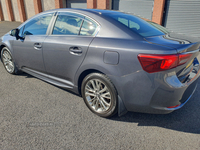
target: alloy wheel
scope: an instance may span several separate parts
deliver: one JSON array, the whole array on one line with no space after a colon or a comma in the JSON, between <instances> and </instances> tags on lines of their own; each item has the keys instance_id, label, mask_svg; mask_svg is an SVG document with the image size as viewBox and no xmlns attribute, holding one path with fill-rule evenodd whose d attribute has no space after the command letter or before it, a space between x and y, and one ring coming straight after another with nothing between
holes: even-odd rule
<instances>
[{"instance_id":1,"label":"alloy wheel","mask_svg":"<svg viewBox=\"0 0 200 150\"><path fill-rule=\"evenodd\" d=\"M6 69L9 73L13 73L15 69L13 61L11 55L7 50L3 50L2 56L2 60L4 65Z\"/></svg>"},{"instance_id":2,"label":"alloy wheel","mask_svg":"<svg viewBox=\"0 0 200 150\"><path fill-rule=\"evenodd\" d=\"M98 79L91 79L86 83L85 90L85 96L88 103L93 110L94 111L98 113L101 113L105 112L110 108L111 104L111 93L109 89L104 82L103 82Z\"/></svg>"}]
</instances>

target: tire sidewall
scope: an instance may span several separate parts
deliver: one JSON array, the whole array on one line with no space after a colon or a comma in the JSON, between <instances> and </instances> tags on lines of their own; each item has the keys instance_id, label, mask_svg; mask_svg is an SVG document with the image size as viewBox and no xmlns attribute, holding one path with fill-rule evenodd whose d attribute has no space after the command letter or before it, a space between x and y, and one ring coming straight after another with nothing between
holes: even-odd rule
<instances>
[{"instance_id":1,"label":"tire sidewall","mask_svg":"<svg viewBox=\"0 0 200 150\"><path fill-rule=\"evenodd\" d=\"M99 116L107 118L107 117L111 117L112 116L116 113L117 109L117 93L114 86L107 76L104 75L99 73L92 73L85 77L85 78L82 83L81 90L82 96L84 100L84 101L87 106L91 111ZM110 108L106 111L102 113L99 113L93 110L87 101L85 94L85 87L88 81L93 79L97 79L104 83L107 87L109 90L111 94L111 104Z\"/></svg>"}]
</instances>

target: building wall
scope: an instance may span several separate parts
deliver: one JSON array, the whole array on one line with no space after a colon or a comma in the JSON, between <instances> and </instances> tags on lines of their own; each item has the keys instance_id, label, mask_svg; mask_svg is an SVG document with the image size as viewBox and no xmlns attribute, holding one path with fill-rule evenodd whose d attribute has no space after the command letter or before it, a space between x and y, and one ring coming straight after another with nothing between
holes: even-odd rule
<instances>
[{"instance_id":1,"label":"building wall","mask_svg":"<svg viewBox=\"0 0 200 150\"><path fill-rule=\"evenodd\" d=\"M42 10L45 11L52 9L55 9L55 0L41 0L42 6Z\"/></svg>"},{"instance_id":2,"label":"building wall","mask_svg":"<svg viewBox=\"0 0 200 150\"><path fill-rule=\"evenodd\" d=\"M2 9L4 18L5 21L9 21L7 9L5 0L1 0Z\"/></svg>"},{"instance_id":3,"label":"building wall","mask_svg":"<svg viewBox=\"0 0 200 150\"><path fill-rule=\"evenodd\" d=\"M13 10L14 18L15 21L20 21L20 17L19 13L17 0L13 0L11 1Z\"/></svg>"},{"instance_id":4,"label":"building wall","mask_svg":"<svg viewBox=\"0 0 200 150\"><path fill-rule=\"evenodd\" d=\"M2 8L3 15L4 17L3 19L7 21L25 21L25 20L30 18L39 12L57 8L61 8L63 7L65 8L68 0L0 0ZM102 9L112 9L112 1L114 0L87 0L87 7L91 9L93 8ZM155 13L153 13L153 18L152 21L154 21L158 23L162 22L163 8L164 8L165 0L154 0L154 4L153 12L155 11ZM6 2L7 2L10 1L11 1L11 6L9 2L9 7L10 12L8 15L8 12ZM18 3L19 1L22 7L24 3L24 7L18 8ZM162 6L160 6L160 2L162 2ZM1 20L2 20L2 16L0 19ZM22 15L25 14L26 14L27 15ZM19 10L20 8L20 12Z\"/></svg>"},{"instance_id":5,"label":"building wall","mask_svg":"<svg viewBox=\"0 0 200 150\"><path fill-rule=\"evenodd\" d=\"M24 0L24 5L27 18L28 19L35 15L34 3L33 0Z\"/></svg>"}]
</instances>

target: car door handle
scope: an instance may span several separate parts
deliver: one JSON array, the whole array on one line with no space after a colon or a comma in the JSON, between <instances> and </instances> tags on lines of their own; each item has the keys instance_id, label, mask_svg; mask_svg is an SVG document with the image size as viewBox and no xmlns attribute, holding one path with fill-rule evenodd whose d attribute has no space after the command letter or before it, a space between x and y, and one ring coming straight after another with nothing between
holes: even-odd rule
<instances>
[{"instance_id":1,"label":"car door handle","mask_svg":"<svg viewBox=\"0 0 200 150\"><path fill-rule=\"evenodd\" d=\"M80 55L82 53L82 49L79 47L70 47L69 50L71 54Z\"/></svg>"},{"instance_id":2,"label":"car door handle","mask_svg":"<svg viewBox=\"0 0 200 150\"><path fill-rule=\"evenodd\" d=\"M40 43L34 43L34 48L37 49L41 49L42 48L42 44Z\"/></svg>"}]
</instances>

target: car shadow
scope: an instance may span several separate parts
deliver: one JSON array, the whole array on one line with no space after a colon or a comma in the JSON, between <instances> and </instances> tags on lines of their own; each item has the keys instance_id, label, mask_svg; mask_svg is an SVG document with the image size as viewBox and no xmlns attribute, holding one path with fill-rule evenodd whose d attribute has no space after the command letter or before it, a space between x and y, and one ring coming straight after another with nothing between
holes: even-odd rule
<instances>
[{"instance_id":1,"label":"car shadow","mask_svg":"<svg viewBox=\"0 0 200 150\"><path fill-rule=\"evenodd\" d=\"M191 99L187 102L185 106L180 109L169 114L160 114L162 115L156 114L147 114L143 113L129 112L124 115L120 117L116 115L110 118L110 120L133 123L138 123L138 126L155 126L173 130L185 132L190 133L200 134L200 107L200 81L199 79L197 88ZM25 76L27 78L36 78L26 73L22 73L21 76ZM57 86L60 89L80 97L80 95L78 95L66 89L61 88ZM45 83L51 84L47 82Z\"/></svg>"},{"instance_id":2,"label":"car shadow","mask_svg":"<svg viewBox=\"0 0 200 150\"><path fill-rule=\"evenodd\" d=\"M119 117L117 115L110 118L112 120L124 122L134 123L138 123L138 126L155 126L173 130L185 132L190 133L200 134L200 81L199 79L197 88L191 99L187 102L185 106L180 109L173 112L169 114L162 115L154 114L149 114L139 113L129 112L123 116Z\"/></svg>"},{"instance_id":3,"label":"car shadow","mask_svg":"<svg viewBox=\"0 0 200 150\"><path fill-rule=\"evenodd\" d=\"M42 81L48 83L46 84L50 84L60 89L70 93L79 97L81 97L79 94L75 93L74 92L67 89L65 89L56 85L53 84L41 79L31 75L24 72L21 73L17 76L22 76L26 78L35 78Z\"/></svg>"}]
</instances>

